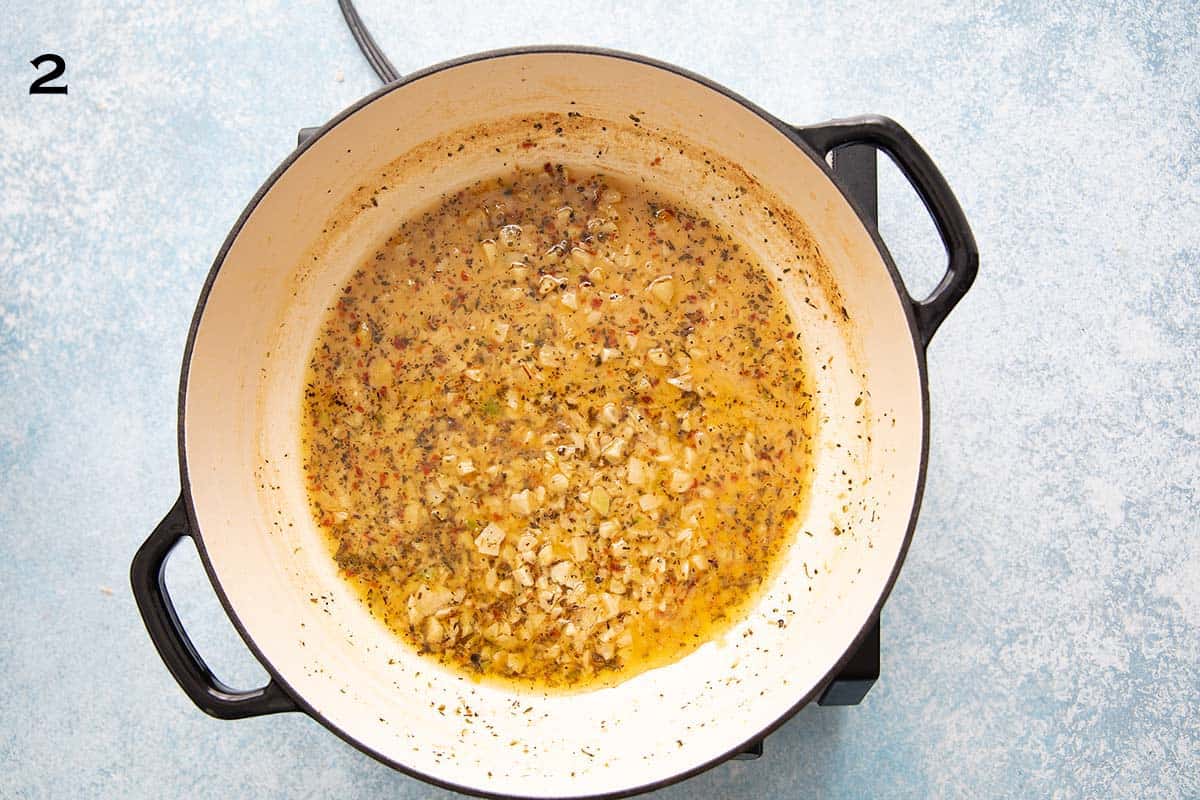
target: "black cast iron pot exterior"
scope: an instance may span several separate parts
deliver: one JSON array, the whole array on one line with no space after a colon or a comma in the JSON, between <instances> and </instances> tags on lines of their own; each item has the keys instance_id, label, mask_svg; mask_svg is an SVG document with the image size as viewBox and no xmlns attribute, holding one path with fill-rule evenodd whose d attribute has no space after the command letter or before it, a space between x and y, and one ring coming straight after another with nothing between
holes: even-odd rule
<instances>
[{"instance_id":1,"label":"black cast iron pot exterior","mask_svg":"<svg viewBox=\"0 0 1200 800\"><path fill-rule=\"evenodd\" d=\"M548 46L490 51L446 62L407 76L358 101L319 129L305 129L299 147L287 157L252 198L218 253L200 296L185 349L179 403L179 450L182 490L178 500L134 556L131 569L132 589L145 625L163 661L186 694L206 713L225 720L292 711L307 713L350 744L402 772L442 787L480 796L501 797L421 773L368 748L331 723L288 686L248 634L222 588L209 557L192 502L183 437L187 377L198 326L214 282L236 237L265 194L312 144L369 103L398 88L456 66L519 54L593 54L628 60L686 77L734 100L779 130L833 178L825 159L835 149L852 145L870 146L888 154L914 187L933 219L948 255L948 272L926 300L916 301L909 296L872 220L852 197L847 196L883 257L897 292L908 302L907 316L919 367L924 416L920 473L905 541L880 602L847 651L822 682L792 707L781 711L776 721L722 756L683 772L625 791L594 796L624 797L659 788L699 773L747 749L781 725L819 694L876 624L879 611L897 577L914 530L924 485L929 422L925 350L937 329L974 282L979 256L971 230L957 200L929 156L899 124L883 116L864 116L807 126L789 126L726 88L680 68L640 56L595 48ZM165 586L165 564L176 543L191 536L210 579L231 621L271 676L266 686L248 691L234 690L216 679L190 641L175 612Z\"/></svg>"}]
</instances>

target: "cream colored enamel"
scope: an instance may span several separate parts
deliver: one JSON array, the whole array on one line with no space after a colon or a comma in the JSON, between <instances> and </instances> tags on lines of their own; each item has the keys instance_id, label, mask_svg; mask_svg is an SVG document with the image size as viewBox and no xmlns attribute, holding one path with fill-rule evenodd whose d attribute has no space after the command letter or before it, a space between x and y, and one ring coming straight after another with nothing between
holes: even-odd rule
<instances>
[{"instance_id":1,"label":"cream colored enamel","mask_svg":"<svg viewBox=\"0 0 1200 800\"><path fill-rule=\"evenodd\" d=\"M476 790L549 797L622 791L692 769L748 739L813 690L846 649L876 606L902 545L916 487L923 438L919 368L899 296L878 251L857 217L817 165L777 130L736 102L690 79L644 64L597 54L523 54L456 66L416 80L371 102L323 136L282 175L249 218L225 259L201 318L187 380L185 447L193 503L209 559L224 592L250 638L285 681L333 724L378 754L433 777ZM372 618L340 579L308 515L298 462L299 396L307 355L328 301L350 270L390 232L401 215L481 176L551 160L602 166L637 179L659 155L654 181L697 205L712 196L711 212L759 247L761 262L776 265L784 291L813 351L822 416L814 498L791 551L784 568L753 614L719 643L709 644L674 665L650 671L614 688L564 695L523 695L477 686L418 656ZM841 297L832 297L814 272L783 271L789 249L754 193L738 200L728 189L748 177L808 225ZM607 128L520 148L524 129L504 120L549 112L605 120ZM370 210L342 219L330 236L320 233L350 195L383 180L389 187ZM453 156L421 145L464 129L478 138ZM740 166L746 176L707 171L702 151ZM426 156L401 164L404 181L381 177L391 161L414 151ZM681 155L660 137L689 141L697 150Z\"/></svg>"}]
</instances>

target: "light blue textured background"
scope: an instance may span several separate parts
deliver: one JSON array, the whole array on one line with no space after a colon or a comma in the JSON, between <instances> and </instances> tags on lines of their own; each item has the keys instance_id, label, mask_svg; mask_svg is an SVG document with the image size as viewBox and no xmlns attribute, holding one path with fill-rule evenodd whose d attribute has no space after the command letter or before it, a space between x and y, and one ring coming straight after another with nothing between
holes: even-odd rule
<instances>
[{"instance_id":1,"label":"light blue textured background","mask_svg":"<svg viewBox=\"0 0 1200 800\"><path fill-rule=\"evenodd\" d=\"M938 335L930 354L933 440L926 502L913 550L884 616L882 678L860 708L806 710L767 741L763 760L724 765L659 797L1200 797L1200 372L1200 13L1186 2L1118 5L916 2L886 10L837 2L750 5L722 0L647 3L391 4L363 0L362 12L401 71L482 49L538 42L581 42L637 51L696 69L797 123L862 112L889 113L906 125L938 161L972 221L983 257L978 283ZM247 199L293 144L297 127L320 123L377 85L330 1L213 3L30 3L0 10L0 687L0 795L39 797L448 797L365 758L300 714L223 724L201 714L180 693L148 642L126 585L129 557L176 497L175 408L179 363L193 304L217 248ZM182 612L201 649L229 681L248 686L262 675L223 618L193 554L178 553L169 575ZM932 286L943 259L929 223L894 171L883 176L883 230L915 291ZM68 59L69 96L28 97L31 58L50 50Z\"/></svg>"}]
</instances>

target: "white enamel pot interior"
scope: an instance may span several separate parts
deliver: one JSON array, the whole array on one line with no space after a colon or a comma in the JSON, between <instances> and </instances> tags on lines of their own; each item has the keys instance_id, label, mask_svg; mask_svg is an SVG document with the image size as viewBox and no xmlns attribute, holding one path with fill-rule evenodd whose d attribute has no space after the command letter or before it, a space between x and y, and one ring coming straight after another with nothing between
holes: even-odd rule
<instances>
[{"instance_id":1,"label":"white enamel pot interior","mask_svg":"<svg viewBox=\"0 0 1200 800\"><path fill-rule=\"evenodd\" d=\"M182 385L181 436L185 505L208 571L235 624L290 699L349 741L395 767L465 791L534 797L630 793L696 772L770 729L818 691L878 612L906 549L922 481L926 424L923 353L910 304L876 239L829 177L822 162L772 118L737 97L681 71L638 58L598 51L526 49L475 57L433 68L370 97L326 127L271 178L229 239L198 308ZM780 571L748 618L684 659L610 688L560 695L482 687L418 655L370 616L343 581L307 509L301 471L298 428L303 371L323 314L339 286L408 213L478 179L549 161L618 173L676 195L723 221L753 246L779 283L810 355L820 415L813 497Z\"/></svg>"}]
</instances>

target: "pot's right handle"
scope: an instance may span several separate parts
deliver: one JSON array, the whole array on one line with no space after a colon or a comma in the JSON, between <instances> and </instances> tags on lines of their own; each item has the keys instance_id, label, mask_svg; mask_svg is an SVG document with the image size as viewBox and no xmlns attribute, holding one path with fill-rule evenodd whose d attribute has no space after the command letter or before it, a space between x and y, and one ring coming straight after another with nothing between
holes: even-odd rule
<instances>
[{"instance_id":1,"label":"pot's right handle","mask_svg":"<svg viewBox=\"0 0 1200 800\"><path fill-rule=\"evenodd\" d=\"M920 334L927 345L942 322L971 286L977 273L979 256L976 243L961 207L945 180L930 157L904 128L886 116L868 115L830 121L816 125L795 127L795 131L823 158L831 151L842 146L857 144L872 146L888 154L916 191L934 220L948 255L948 272L927 299L921 301L910 298Z\"/></svg>"},{"instance_id":2,"label":"pot's right handle","mask_svg":"<svg viewBox=\"0 0 1200 800\"><path fill-rule=\"evenodd\" d=\"M201 658L181 625L165 586L165 567L168 556L183 537L191 535L185 503L182 496L139 549L132 562L130 575L133 594L150 636L162 659L183 690L200 709L217 718L234 719L299 710L297 705L273 678L263 688L247 691L234 690L217 679Z\"/></svg>"}]
</instances>

